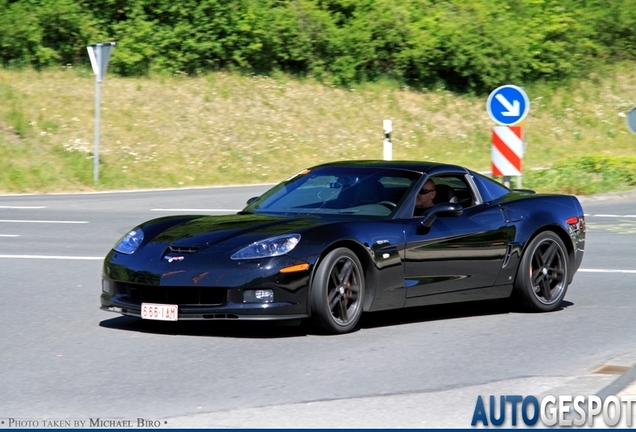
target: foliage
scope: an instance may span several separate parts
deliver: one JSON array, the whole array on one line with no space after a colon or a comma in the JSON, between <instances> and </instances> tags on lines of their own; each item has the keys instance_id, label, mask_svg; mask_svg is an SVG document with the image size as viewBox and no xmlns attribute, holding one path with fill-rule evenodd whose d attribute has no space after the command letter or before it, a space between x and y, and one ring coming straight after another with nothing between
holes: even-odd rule
<instances>
[{"instance_id":1,"label":"foliage","mask_svg":"<svg viewBox=\"0 0 636 432\"><path fill-rule=\"evenodd\" d=\"M591 0L582 4L586 7L588 17L585 21L591 24L591 31L600 48L602 58L611 60L629 58L636 58L636 9L632 0L613 0L611 3L604 0Z\"/></svg>"},{"instance_id":2,"label":"foliage","mask_svg":"<svg viewBox=\"0 0 636 432\"><path fill-rule=\"evenodd\" d=\"M482 92L508 82L523 84L539 80L559 81L579 76L597 61L617 61L636 58L636 12L631 0L517 0L509 2L493 0L184 0L177 2L170 0L0 0L0 60L6 65L30 65L38 67L72 63L88 63L84 47L89 43L115 41L111 71L125 75L141 75L153 72L195 74L219 70L233 70L269 74L279 70L338 84L350 84L390 78L419 88L441 86L458 90Z\"/></svg>"},{"instance_id":3,"label":"foliage","mask_svg":"<svg viewBox=\"0 0 636 432\"><path fill-rule=\"evenodd\" d=\"M0 61L5 65L27 65L39 67L55 64L68 64L86 57L86 42L97 34L94 25L94 19L91 13L83 9L82 4L75 0L49 0L45 1L29 0L12 1L8 0L0 0Z\"/></svg>"},{"instance_id":4,"label":"foliage","mask_svg":"<svg viewBox=\"0 0 636 432\"><path fill-rule=\"evenodd\" d=\"M636 156L613 156L589 155L587 156L575 157L556 163L548 170L530 172L524 175L524 182L526 187L533 188L543 191L552 191L584 195L615 190L635 189L636 185Z\"/></svg>"},{"instance_id":5,"label":"foliage","mask_svg":"<svg viewBox=\"0 0 636 432\"><path fill-rule=\"evenodd\" d=\"M35 148L29 143L12 143L4 141L0 135L0 179L1 189L5 191L36 192L45 192L60 189L72 189L84 184L88 184L92 181L91 174L91 159L87 159L85 155L75 151L67 151L58 149L43 156L40 149Z\"/></svg>"},{"instance_id":6,"label":"foliage","mask_svg":"<svg viewBox=\"0 0 636 432\"><path fill-rule=\"evenodd\" d=\"M80 67L57 70L0 70L0 184L0 192L107 190L133 188L183 187L274 182L314 164L343 159L379 159L383 153L382 119L393 119L393 159L449 162L487 173L491 166L491 123L485 111L485 97L456 94L446 90L422 91L406 88L388 80L344 89L277 72L274 77L218 72L197 76L110 77L102 83L99 182L93 182L95 79ZM633 74L635 62L627 62L590 79L573 80L571 86L550 89L547 85L526 87L533 107L525 123L524 134L527 145L523 161L523 186L547 192L591 193L634 188L634 161L636 138L626 127L625 114L635 105L636 79Z\"/></svg>"}]
</instances>

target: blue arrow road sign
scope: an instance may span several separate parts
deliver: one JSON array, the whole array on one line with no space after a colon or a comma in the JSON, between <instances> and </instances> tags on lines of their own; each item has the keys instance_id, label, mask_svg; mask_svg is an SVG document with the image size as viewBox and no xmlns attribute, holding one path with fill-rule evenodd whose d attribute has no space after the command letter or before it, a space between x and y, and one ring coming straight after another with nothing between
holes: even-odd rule
<instances>
[{"instance_id":1,"label":"blue arrow road sign","mask_svg":"<svg viewBox=\"0 0 636 432\"><path fill-rule=\"evenodd\" d=\"M504 85L491 92L487 101L487 111L492 120L501 125L513 125L523 120L528 113L530 103L527 95L522 88L512 85Z\"/></svg>"}]
</instances>

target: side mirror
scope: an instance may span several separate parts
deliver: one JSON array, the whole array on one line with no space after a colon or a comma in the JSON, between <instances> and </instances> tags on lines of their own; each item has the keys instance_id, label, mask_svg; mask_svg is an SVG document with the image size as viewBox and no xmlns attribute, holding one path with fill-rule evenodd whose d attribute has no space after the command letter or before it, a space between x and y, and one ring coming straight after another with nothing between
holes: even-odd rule
<instances>
[{"instance_id":1,"label":"side mirror","mask_svg":"<svg viewBox=\"0 0 636 432\"><path fill-rule=\"evenodd\" d=\"M434 206L424 213L423 218L419 224L429 229L437 217L442 216L452 216L456 217L461 215L463 212L463 208L460 204L456 203L441 203Z\"/></svg>"},{"instance_id":2,"label":"side mirror","mask_svg":"<svg viewBox=\"0 0 636 432\"><path fill-rule=\"evenodd\" d=\"M246 204L249 205L259 198L260 197L252 197L247 200Z\"/></svg>"}]
</instances>

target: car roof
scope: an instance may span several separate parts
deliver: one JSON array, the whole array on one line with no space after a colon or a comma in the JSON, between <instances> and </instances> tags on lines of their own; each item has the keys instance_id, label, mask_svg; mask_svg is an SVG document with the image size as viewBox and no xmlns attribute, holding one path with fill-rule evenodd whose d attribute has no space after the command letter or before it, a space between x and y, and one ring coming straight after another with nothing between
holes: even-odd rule
<instances>
[{"instance_id":1,"label":"car roof","mask_svg":"<svg viewBox=\"0 0 636 432\"><path fill-rule=\"evenodd\" d=\"M339 161L322 164L312 167L314 168L331 166L338 167L372 167L382 169L399 169L425 173L434 168L446 167L452 170L457 170L468 171L466 168L456 165L433 162L399 160L392 161L379 160L349 160L345 161Z\"/></svg>"}]
</instances>

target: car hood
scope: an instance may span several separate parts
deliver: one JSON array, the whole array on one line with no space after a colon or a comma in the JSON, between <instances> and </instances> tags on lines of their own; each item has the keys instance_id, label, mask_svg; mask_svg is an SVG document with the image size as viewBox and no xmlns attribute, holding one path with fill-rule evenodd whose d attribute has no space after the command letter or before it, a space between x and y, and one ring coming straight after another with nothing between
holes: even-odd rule
<instances>
[{"instance_id":1,"label":"car hood","mask_svg":"<svg viewBox=\"0 0 636 432\"><path fill-rule=\"evenodd\" d=\"M285 217L251 214L237 214L233 215L194 217L172 226L155 235L151 242L155 244L163 244L178 249L183 248L192 251L200 251L210 247L225 244L229 247L236 245L246 245L259 240L287 233L300 233L308 228L327 223L316 217L304 215L300 217Z\"/></svg>"}]
</instances>

